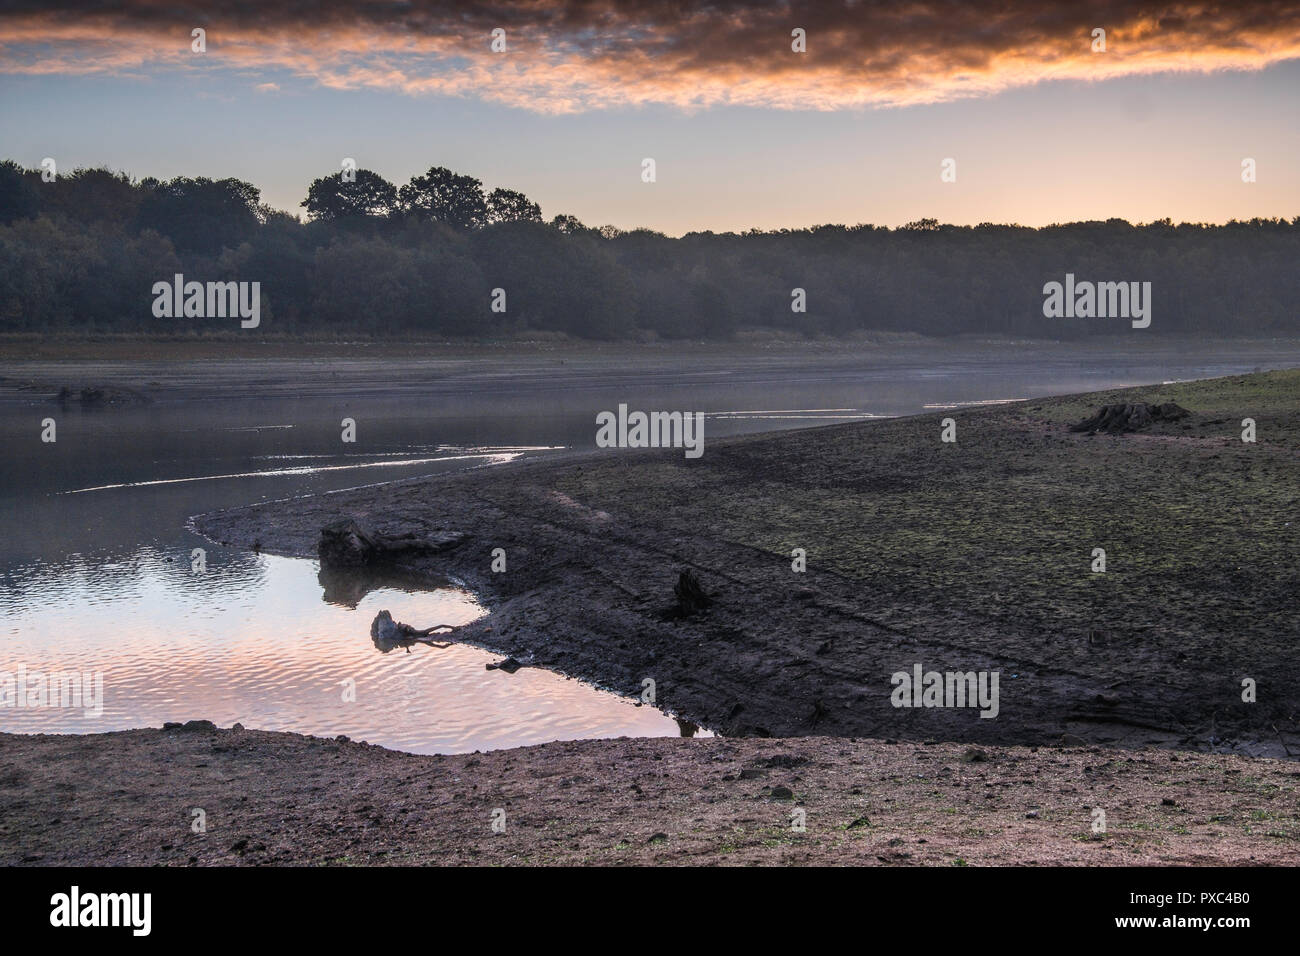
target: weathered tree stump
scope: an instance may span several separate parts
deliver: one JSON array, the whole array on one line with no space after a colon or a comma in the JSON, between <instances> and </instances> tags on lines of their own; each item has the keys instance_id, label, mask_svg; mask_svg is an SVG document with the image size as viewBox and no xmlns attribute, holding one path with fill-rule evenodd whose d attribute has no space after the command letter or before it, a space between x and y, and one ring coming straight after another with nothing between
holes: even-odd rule
<instances>
[{"instance_id":1,"label":"weathered tree stump","mask_svg":"<svg viewBox=\"0 0 1300 956\"><path fill-rule=\"evenodd\" d=\"M705 609L712 603L712 599L703 588L698 578L690 569L681 571L678 581L674 587L678 611L683 615L689 615Z\"/></svg>"},{"instance_id":2,"label":"weathered tree stump","mask_svg":"<svg viewBox=\"0 0 1300 956\"><path fill-rule=\"evenodd\" d=\"M1071 432L1104 432L1112 434L1134 432L1155 423L1176 421L1187 417L1190 413L1174 402L1153 405L1146 403L1106 404L1093 416L1071 427Z\"/></svg>"},{"instance_id":3,"label":"weathered tree stump","mask_svg":"<svg viewBox=\"0 0 1300 956\"><path fill-rule=\"evenodd\" d=\"M322 528L318 548L318 555L323 566L338 567L360 567L441 552L460 544L468 537L464 532L441 532L423 536L410 532L394 535L368 531L352 519L341 519Z\"/></svg>"}]
</instances>

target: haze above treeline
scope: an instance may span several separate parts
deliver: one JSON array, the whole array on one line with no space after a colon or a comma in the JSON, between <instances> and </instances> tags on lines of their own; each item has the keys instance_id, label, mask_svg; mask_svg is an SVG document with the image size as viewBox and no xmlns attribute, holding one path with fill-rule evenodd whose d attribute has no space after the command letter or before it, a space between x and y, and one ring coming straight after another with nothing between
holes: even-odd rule
<instances>
[{"instance_id":1,"label":"haze above treeline","mask_svg":"<svg viewBox=\"0 0 1300 956\"><path fill-rule=\"evenodd\" d=\"M589 226L566 214L544 220L538 205L516 190L484 188L479 180L437 166L400 187L365 169L323 176L306 187L305 220L262 204L257 186L234 179L138 179L105 169L80 169L51 179L8 160L0 164L0 332L173 333L237 330L225 319L159 319L152 314L152 285L182 273L186 280L260 282L262 332L489 338L543 332L590 339L727 338L748 330L835 336L870 330L942 335L974 333L1063 338L1128 331L1123 319L1050 319L1043 317L1044 285L1070 274L1092 282L1152 282L1152 324L1141 332L1255 335L1300 331L1300 217L1220 224L1131 223L1116 219L1033 228L1011 225L954 226L923 218L896 229L860 224L732 233L694 232L675 239L652 231Z\"/></svg>"}]
</instances>

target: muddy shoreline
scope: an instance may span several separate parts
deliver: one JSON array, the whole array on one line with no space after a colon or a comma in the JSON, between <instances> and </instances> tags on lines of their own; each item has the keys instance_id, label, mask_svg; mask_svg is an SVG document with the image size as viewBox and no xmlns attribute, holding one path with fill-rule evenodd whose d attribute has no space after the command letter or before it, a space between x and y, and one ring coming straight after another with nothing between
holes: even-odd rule
<instances>
[{"instance_id":1,"label":"muddy shoreline","mask_svg":"<svg viewBox=\"0 0 1300 956\"><path fill-rule=\"evenodd\" d=\"M1288 442L1300 429L1295 373L1278 373L1032 401L995 409L952 411L964 440L943 446L935 415L718 440L699 463L672 452L624 452L528 462L199 515L193 528L216 542L295 556L313 556L321 526L344 516L385 533L465 533L464 544L391 571L463 580L493 612L460 634L476 644L635 696L652 680L660 707L729 737L857 736L1007 745L1096 744L1119 747L1157 746L1284 757L1300 754L1294 646L1300 627L1292 600L1297 527L1270 519L1254 540L1242 534L1241 515L1223 515L1224 495L1249 491L1252 522L1294 502L1300 469ZM901 709L890 705L891 674L916 665L940 671L997 671L1002 675L1000 712L989 721L970 708ZM1114 399L1178 401L1193 412L1190 421L1134 435L1088 436L1068 431L1087 411ZM674 614L672 587L682 569L694 570L715 598L708 611L687 619ZM1257 446L1242 445L1234 421L1263 406L1269 423ZM1090 575L1087 555L1099 540L1123 557L1105 576ZM788 547L798 541L808 549L808 572L792 573ZM1256 704L1241 701L1242 674L1269 689ZM505 574L489 570L497 547L508 556ZM886 539L902 547L880 560Z\"/></svg>"}]
</instances>

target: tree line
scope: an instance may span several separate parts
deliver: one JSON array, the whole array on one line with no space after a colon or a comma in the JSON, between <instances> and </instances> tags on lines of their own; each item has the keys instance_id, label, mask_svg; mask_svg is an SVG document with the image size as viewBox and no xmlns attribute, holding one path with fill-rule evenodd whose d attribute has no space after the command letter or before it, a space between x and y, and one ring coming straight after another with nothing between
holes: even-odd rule
<instances>
[{"instance_id":1,"label":"tree line","mask_svg":"<svg viewBox=\"0 0 1300 956\"><path fill-rule=\"evenodd\" d=\"M1125 332L1127 322L1043 317L1043 286L1070 273L1090 281L1150 281L1154 291L1151 333L1266 334L1300 331L1300 218L1201 223L1090 221L1036 228L1009 225L954 226L923 218L898 228L858 224L736 233L693 232L676 239L647 229L593 228L566 214L544 220L539 205L514 189L485 190L480 180L438 166L398 187L368 169L348 170L313 180L302 203L306 219L263 205L258 188L236 179L139 179L105 169L79 169L45 182L40 171L0 162L0 331L146 332L213 331L197 319L156 319L150 310L152 284L179 274L202 281L260 281L263 295L261 332L494 337L544 332L593 339L730 337L750 329L835 337L869 329L937 335L973 333L1062 338Z\"/></svg>"}]
</instances>

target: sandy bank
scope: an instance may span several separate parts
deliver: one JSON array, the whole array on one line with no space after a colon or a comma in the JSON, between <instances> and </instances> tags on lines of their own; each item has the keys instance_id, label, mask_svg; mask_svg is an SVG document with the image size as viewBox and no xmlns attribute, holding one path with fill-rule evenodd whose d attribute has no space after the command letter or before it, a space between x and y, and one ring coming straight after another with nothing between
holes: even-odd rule
<instances>
[{"instance_id":1,"label":"sandy bank","mask_svg":"<svg viewBox=\"0 0 1300 956\"><path fill-rule=\"evenodd\" d=\"M1235 863L1294 865L1300 858L1295 763L1157 751L1114 752L1094 747L1048 750L818 738L775 741L654 739L569 742L480 754L434 757L404 754L358 743L247 730L137 730L93 736L0 736L0 864L223 865L262 864L880 864L935 865L1045 863L1080 865ZM193 832L194 809L203 809L206 833ZM492 832L493 813L504 809L505 833ZM1105 813L1105 834L1093 833L1097 807ZM804 811L804 833L791 828L796 811Z\"/></svg>"}]
</instances>

